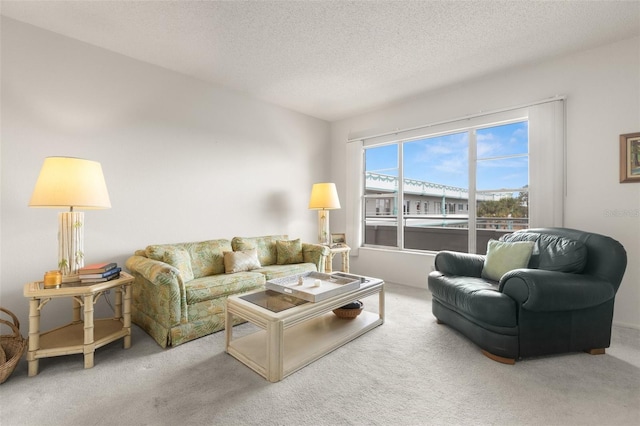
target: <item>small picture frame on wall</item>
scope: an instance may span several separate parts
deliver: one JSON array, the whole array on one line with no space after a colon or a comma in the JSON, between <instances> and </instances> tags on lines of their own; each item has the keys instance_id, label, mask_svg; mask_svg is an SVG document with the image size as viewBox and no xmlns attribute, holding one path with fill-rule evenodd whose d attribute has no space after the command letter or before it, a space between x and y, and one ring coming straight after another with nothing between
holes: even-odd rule
<instances>
[{"instance_id":1,"label":"small picture frame on wall","mask_svg":"<svg viewBox=\"0 0 640 426\"><path fill-rule=\"evenodd\" d=\"M620 183L640 182L640 132L635 133L625 134L620 135Z\"/></svg>"},{"instance_id":2,"label":"small picture frame on wall","mask_svg":"<svg viewBox=\"0 0 640 426\"><path fill-rule=\"evenodd\" d=\"M331 246L334 247L338 247L345 246L346 244L346 237L344 233L340 233L342 234L331 234Z\"/></svg>"}]
</instances>

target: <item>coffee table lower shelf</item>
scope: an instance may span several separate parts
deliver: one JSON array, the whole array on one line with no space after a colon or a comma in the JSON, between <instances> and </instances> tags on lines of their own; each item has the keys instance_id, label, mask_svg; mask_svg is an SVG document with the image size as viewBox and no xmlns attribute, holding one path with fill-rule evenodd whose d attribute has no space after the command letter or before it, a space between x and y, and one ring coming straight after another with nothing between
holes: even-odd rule
<instances>
[{"instance_id":1,"label":"coffee table lower shelf","mask_svg":"<svg viewBox=\"0 0 640 426\"><path fill-rule=\"evenodd\" d=\"M284 330L281 352L282 356L282 378L289 375L383 323L378 314L364 311L355 319L345 319L339 318L331 312ZM249 335L233 340L227 348L227 352L268 380L273 381L268 374L268 334L266 330L261 330Z\"/></svg>"}]
</instances>

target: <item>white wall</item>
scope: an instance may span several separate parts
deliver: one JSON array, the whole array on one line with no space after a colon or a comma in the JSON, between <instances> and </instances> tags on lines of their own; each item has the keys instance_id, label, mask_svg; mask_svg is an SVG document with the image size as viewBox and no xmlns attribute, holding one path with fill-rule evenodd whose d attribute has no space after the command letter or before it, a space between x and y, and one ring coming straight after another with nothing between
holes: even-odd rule
<instances>
[{"instance_id":1,"label":"white wall","mask_svg":"<svg viewBox=\"0 0 640 426\"><path fill-rule=\"evenodd\" d=\"M332 233L346 228L345 205L351 201L345 198L346 142L350 135L374 134L457 118L480 112L520 105L558 95L567 95L567 188L565 212L565 226L608 235L621 242L628 252L628 266L616 300L614 319L617 324L640 327L640 234L640 183L619 184L619 134L640 132L640 39L635 38L595 49L515 69L420 96L400 104L332 124L332 174L339 188L343 209L332 213ZM432 265L434 256L361 249L358 256L351 259L352 272L379 276L389 281L426 288L426 276Z\"/></svg>"},{"instance_id":2,"label":"white wall","mask_svg":"<svg viewBox=\"0 0 640 426\"><path fill-rule=\"evenodd\" d=\"M0 304L19 315L25 335L28 330L28 300L22 296L24 283L41 279L45 271L57 268L57 209L34 209L27 206L43 160L48 156L75 156L101 161L113 208L86 212L85 249L87 263L113 259L122 265L132 252L149 244L284 233L308 241L316 241L317 213L306 209L312 183L326 180L329 172L328 153L329 123L275 106L25 24L2 17L1 202ZM66 299L50 302L43 312L43 330L71 319L71 301Z\"/></svg>"}]
</instances>

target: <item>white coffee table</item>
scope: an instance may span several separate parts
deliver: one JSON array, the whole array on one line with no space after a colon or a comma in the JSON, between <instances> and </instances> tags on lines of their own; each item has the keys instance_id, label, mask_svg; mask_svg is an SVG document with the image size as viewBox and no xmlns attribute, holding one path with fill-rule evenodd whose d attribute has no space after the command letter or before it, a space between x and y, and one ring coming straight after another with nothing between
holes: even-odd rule
<instances>
[{"instance_id":1,"label":"white coffee table","mask_svg":"<svg viewBox=\"0 0 640 426\"><path fill-rule=\"evenodd\" d=\"M308 302L269 290L261 290L229 297L226 303L226 352L233 356L271 382L276 382L376 327L384 322L384 281L375 278L365 277L366 281L361 284L359 289L318 302ZM331 310L378 293L378 313L367 311L367 303L360 315L353 319L338 318ZM246 320L262 329L251 334L233 339L233 320L234 316ZM273 311L283 309L279 312Z\"/></svg>"}]
</instances>

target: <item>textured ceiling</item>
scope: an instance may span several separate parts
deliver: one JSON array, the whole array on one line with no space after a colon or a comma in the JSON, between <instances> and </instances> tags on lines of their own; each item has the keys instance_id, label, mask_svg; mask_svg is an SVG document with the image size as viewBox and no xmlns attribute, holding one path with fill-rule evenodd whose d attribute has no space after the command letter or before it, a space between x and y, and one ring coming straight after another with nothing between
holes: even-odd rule
<instances>
[{"instance_id":1,"label":"textured ceiling","mask_svg":"<svg viewBox=\"0 0 640 426\"><path fill-rule=\"evenodd\" d=\"M419 94L506 69L640 35L640 1L354 1L93 1L1 1L2 15L247 94L330 122L385 106Z\"/></svg>"}]
</instances>

